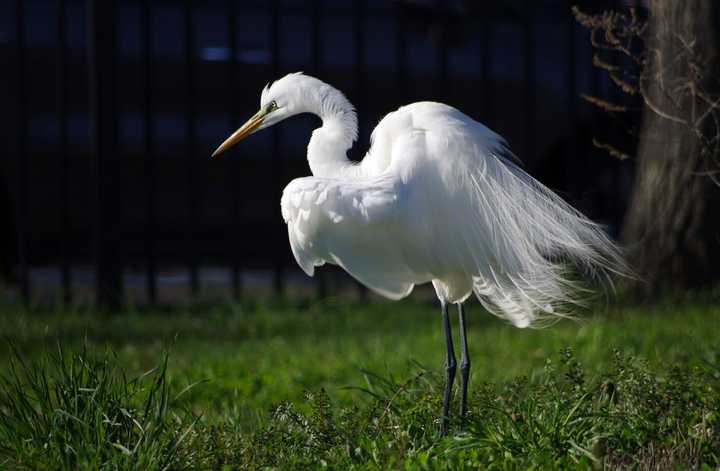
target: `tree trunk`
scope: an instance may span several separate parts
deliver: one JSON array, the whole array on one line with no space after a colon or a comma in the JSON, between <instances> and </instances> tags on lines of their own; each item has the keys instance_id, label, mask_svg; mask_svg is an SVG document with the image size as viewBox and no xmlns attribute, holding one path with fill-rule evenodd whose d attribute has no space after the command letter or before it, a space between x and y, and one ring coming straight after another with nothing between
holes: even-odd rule
<instances>
[{"instance_id":1,"label":"tree trunk","mask_svg":"<svg viewBox=\"0 0 720 471\"><path fill-rule=\"evenodd\" d=\"M709 286L718 279L720 263L720 188L709 177L700 175L707 171L716 156L712 156L694 128L688 125L708 106L693 92L677 92L676 85L691 82L691 57L700 58L701 79L697 82L713 92L717 92L718 13L714 0L652 0L648 46L650 60L644 75L646 79L643 95L647 104L641 129L636 180L622 234L629 251L630 261L643 279L637 286L637 292L647 297L669 292ZM688 54L678 36L694 44L697 53Z\"/></svg>"}]
</instances>

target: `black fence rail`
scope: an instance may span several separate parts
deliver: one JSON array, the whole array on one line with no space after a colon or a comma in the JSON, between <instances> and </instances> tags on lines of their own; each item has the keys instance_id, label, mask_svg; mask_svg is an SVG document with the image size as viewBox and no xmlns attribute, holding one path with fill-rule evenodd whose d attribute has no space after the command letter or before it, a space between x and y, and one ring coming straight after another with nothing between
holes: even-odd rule
<instances>
[{"instance_id":1,"label":"black fence rail","mask_svg":"<svg viewBox=\"0 0 720 471\"><path fill-rule=\"evenodd\" d=\"M261 86L285 73L303 69L346 91L360 113L360 143L350 154L356 160L365 152L372 128L382 115L413 100L445 101L504 134L532 173L594 218L616 228L621 220L633 168L601 156L590 146L593 134L610 132L607 122L579 101L579 93L610 95L613 86L592 66L588 34L575 24L566 1L508 1L475 7L475 2L328 1L214 1L18 0L0 7L0 54L7 71L0 79L6 105L1 124L9 132L0 170L0 217L7 230L0 241L0 266L23 300L30 301L51 285L51 298L71 302L89 288L98 303L116 307L125 301L130 288L122 283L131 278L136 299L157 303L164 280L181 271L186 289L182 295L200 296L212 275L205 273L209 267L222 271L223 289L237 298L253 290L244 283L260 272L274 293L284 293L296 272L277 205L283 187L291 179L308 173L304 150L314 122L309 118L260 134L220 160L208 159L215 146L256 110ZM338 271L322 271L308 289L327 297ZM622 2L584 2L595 9Z\"/></svg>"}]
</instances>

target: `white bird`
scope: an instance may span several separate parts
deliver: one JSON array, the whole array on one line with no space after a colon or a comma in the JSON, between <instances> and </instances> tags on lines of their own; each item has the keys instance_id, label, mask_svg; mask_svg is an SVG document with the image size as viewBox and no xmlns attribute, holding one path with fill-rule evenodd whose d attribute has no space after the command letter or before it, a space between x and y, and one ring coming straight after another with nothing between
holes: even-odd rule
<instances>
[{"instance_id":1,"label":"white bird","mask_svg":"<svg viewBox=\"0 0 720 471\"><path fill-rule=\"evenodd\" d=\"M517 166L504 138L451 106L433 102L421 102L404 106L384 117L372 133L370 148L360 164L348 160L347 152L359 136L355 108L340 91L314 77L295 72L277 80L262 91L259 111L217 148L214 157L249 135L300 113L313 113L322 119L322 126L313 131L306 154L313 176L293 180L283 191L281 207L294 257L301 268L311 277L316 267L328 263L338 265L364 285L383 296L397 301L409 295L417 284L431 282L440 301L447 350L445 391L440 430L445 431L456 365L447 305L458 304L462 347L460 368L461 384L460 417L465 415L470 360L468 352L463 304L473 292L488 311L522 328L563 316L563 306L581 301L573 267L587 275L628 273L619 250L599 227Z\"/></svg>"}]
</instances>

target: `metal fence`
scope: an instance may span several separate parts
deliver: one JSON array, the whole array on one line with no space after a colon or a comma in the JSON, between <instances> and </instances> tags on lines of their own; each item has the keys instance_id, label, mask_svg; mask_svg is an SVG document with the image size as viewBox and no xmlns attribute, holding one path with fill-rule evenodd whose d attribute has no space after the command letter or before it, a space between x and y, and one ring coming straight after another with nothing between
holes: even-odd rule
<instances>
[{"instance_id":1,"label":"metal fence","mask_svg":"<svg viewBox=\"0 0 720 471\"><path fill-rule=\"evenodd\" d=\"M603 119L579 102L580 92L607 95L613 88L592 66L587 34L576 25L565 2L497 2L501 6L461 9L424 6L421 2L327 1L210 2L89 0L17 1L4 7L0 53L5 65L3 127L9 131L2 170L8 198L3 223L12 228L2 255L25 300L33 299L43 284L56 284L63 301L72 303L79 288L78 267L93 267L85 284L93 285L97 302L114 307L123 304L129 272L141 273L142 298L153 304L159 299L158 279L162 269L187 273L188 295L199 295L204 285L203 266L222 266L228 291L238 297L252 290L242 288L248 273L265 272L274 293L284 293L292 261L278 207L282 187L291 179L309 172L302 156L312 124L306 120L269 133L219 161L209 161L210 150L256 109L261 85L287 72L301 69L317 75L348 93L359 110L361 136L350 157L361 158L372 127L383 114L407 102L423 99L446 101L506 135L533 173L592 216L616 227L621 217L633 168L597 155L588 144L594 132L612 132ZM328 295L327 277L321 276L314 285L319 297Z\"/></svg>"}]
</instances>

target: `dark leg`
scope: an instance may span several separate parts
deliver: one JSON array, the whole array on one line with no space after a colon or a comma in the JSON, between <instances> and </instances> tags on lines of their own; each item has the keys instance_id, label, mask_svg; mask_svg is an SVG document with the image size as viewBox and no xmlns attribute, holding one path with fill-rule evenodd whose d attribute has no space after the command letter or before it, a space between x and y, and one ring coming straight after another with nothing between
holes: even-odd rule
<instances>
[{"instance_id":1,"label":"dark leg","mask_svg":"<svg viewBox=\"0 0 720 471\"><path fill-rule=\"evenodd\" d=\"M446 383L444 393L443 409L442 413L441 430L442 435L446 434L449 418L449 407L453 383L456 371L456 361L454 352L452 335L447 305L442 301L442 318L447 350L446 353L446 361L445 365L446 371Z\"/></svg>"},{"instance_id":2,"label":"dark leg","mask_svg":"<svg viewBox=\"0 0 720 471\"><path fill-rule=\"evenodd\" d=\"M460 325L461 355L460 368L461 390L460 415L460 419L463 420L465 416L467 401L467 394L469 374L471 365L467 343L466 325L463 304L458 302L459 319Z\"/></svg>"}]
</instances>

